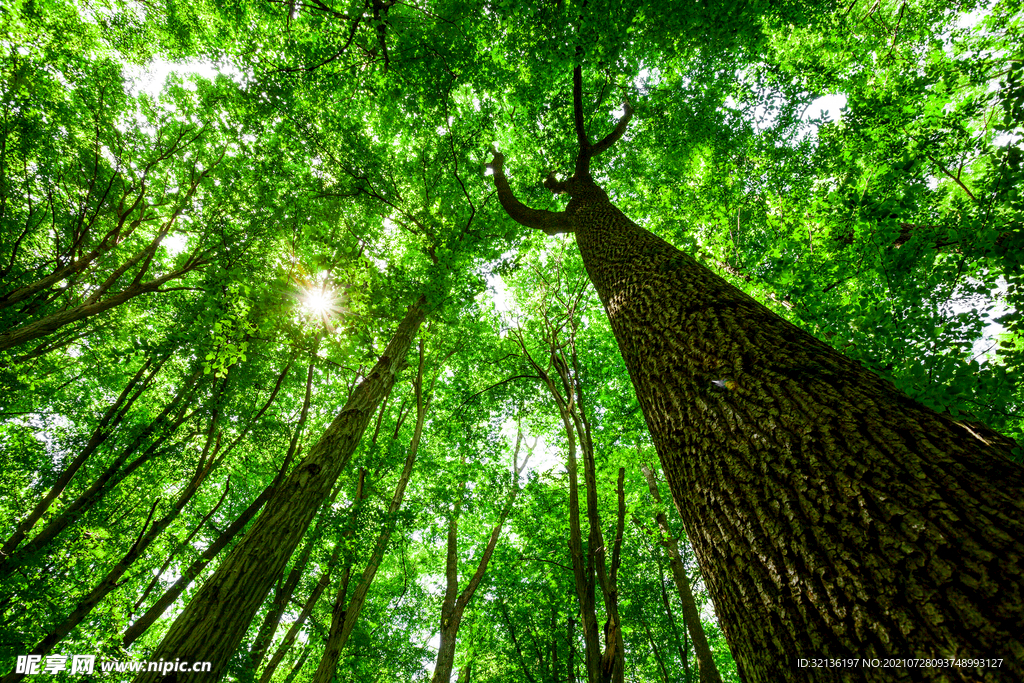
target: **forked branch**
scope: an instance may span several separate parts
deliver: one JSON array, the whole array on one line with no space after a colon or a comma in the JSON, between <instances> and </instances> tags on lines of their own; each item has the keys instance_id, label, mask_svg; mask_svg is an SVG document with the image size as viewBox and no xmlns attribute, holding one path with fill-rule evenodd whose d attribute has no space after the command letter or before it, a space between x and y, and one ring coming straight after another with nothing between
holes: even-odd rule
<instances>
[{"instance_id":1,"label":"forked branch","mask_svg":"<svg viewBox=\"0 0 1024 683\"><path fill-rule=\"evenodd\" d=\"M492 162L487 165L493 172L495 185L501 205L512 219L524 226L540 230L550 235L574 232L573 228L564 212L553 212L545 210L536 210L521 203L513 194L503 170L504 156L492 147Z\"/></svg>"},{"instance_id":2,"label":"forked branch","mask_svg":"<svg viewBox=\"0 0 1024 683\"><path fill-rule=\"evenodd\" d=\"M589 165L591 159L605 151L621 138L627 128L633 114L633 110L629 102L625 100L623 104L624 113L613 130L596 144L591 144L585 130L583 107L582 66L576 65L573 74L573 96L575 128L579 145L579 150L576 162L575 176L578 180L589 176Z\"/></svg>"}]
</instances>

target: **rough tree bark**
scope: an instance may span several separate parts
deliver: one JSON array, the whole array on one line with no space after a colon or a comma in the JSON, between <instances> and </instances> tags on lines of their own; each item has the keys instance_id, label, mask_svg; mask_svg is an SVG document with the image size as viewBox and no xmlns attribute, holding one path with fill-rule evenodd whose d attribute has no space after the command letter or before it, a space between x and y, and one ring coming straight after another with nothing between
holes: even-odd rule
<instances>
[{"instance_id":1,"label":"rough tree bark","mask_svg":"<svg viewBox=\"0 0 1024 683\"><path fill-rule=\"evenodd\" d=\"M561 183L549 177L548 188L571 195L565 212L538 211L520 204L511 193L498 152L491 165L501 204L516 222L551 233L573 232L588 273L604 305L724 631L744 681L1020 681L1024 673L1024 470L1009 459L1014 442L984 427L933 412L897 391L892 385L775 314L621 213L589 175L590 160L622 136L632 112L630 106L612 134L593 145L584 131L581 69L574 71L574 105L579 152L573 177ZM954 663L947 668L801 668L798 659L831 658L940 658Z\"/></svg>"},{"instance_id":2,"label":"rough tree bark","mask_svg":"<svg viewBox=\"0 0 1024 683\"><path fill-rule=\"evenodd\" d=\"M414 431L403 467L389 506L386 519L378 535L359 582L353 591L351 598L346 601L349 576L351 567L346 568L332 608L332 619L329 633L320 662L312 677L313 683L331 683L334 679L340 655L354 628L385 553L396 524L396 516L401 506L408 483L411 477L423 431L426 414L430 407L433 381L425 396L423 388L424 352L421 340L418 371L414 384L415 401L417 410Z\"/></svg>"},{"instance_id":3,"label":"rough tree bark","mask_svg":"<svg viewBox=\"0 0 1024 683\"><path fill-rule=\"evenodd\" d=\"M211 662L209 673L171 672L164 675L153 672L142 673L134 680L138 683L197 681L208 683L219 679L272 585L300 541L314 515L348 462L381 399L393 385L425 315L423 297L409 309L383 354L318 441L277 490L256 522L174 622L161 643L149 658Z\"/></svg>"}]
</instances>

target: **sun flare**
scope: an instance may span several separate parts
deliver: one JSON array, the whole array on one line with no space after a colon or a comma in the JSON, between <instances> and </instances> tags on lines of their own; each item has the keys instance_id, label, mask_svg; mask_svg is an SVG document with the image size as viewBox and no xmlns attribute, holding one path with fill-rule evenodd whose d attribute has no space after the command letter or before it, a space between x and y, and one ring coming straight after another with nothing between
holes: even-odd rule
<instances>
[{"instance_id":1,"label":"sun flare","mask_svg":"<svg viewBox=\"0 0 1024 683\"><path fill-rule=\"evenodd\" d=\"M333 290L321 289L305 291L302 300L302 306L311 314L317 316L325 316L331 313L336 309L335 300L336 295Z\"/></svg>"}]
</instances>

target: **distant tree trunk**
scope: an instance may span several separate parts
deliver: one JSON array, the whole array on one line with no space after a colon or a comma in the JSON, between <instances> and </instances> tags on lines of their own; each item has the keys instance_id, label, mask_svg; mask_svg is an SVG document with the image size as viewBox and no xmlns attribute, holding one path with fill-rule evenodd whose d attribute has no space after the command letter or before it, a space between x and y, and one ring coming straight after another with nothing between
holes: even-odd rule
<instances>
[{"instance_id":1,"label":"distant tree trunk","mask_svg":"<svg viewBox=\"0 0 1024 683\"><path fill-rule=\"evenodd\" d=\"M214 559L251 520L271 496L275 487L279 485L288 467L292 454L289 453L274 480L224 532L183 572L178 580L141 616L125 631L123 638L123 647L128 647L152 625L196 578L212 559Z\"/></svg>"},{"instance_id":2,"label":"distant tree trunk","mask_svg":"<svg viewBox=\"0 0 1024 683\"><path fill-rule=\"evenodd\" d=\"M620 467L618 487L619 501L617 523L610 570L598 505L597 476L590 422L585 407L585 400L575 343L576 323L571 321L567 336L563 329L552 326L546 321L544 335L550 354L550 362L546 368L531 356L519 330L518 343L528 361L549 390L561 418L567 441L567 469L569 484L569 547L583 627L588 683L624 683L625 651L618 610L617 574L620 561L625 512L623 482L625 472ZM586 553L583 548L579 509L577 442L583 459L587 518L589 526ZM598 624L596 598L596 587L601 589L607 618L603 629L605 643L603 653L600 642L601 630Z\"/></svg>"},{"instance_id":3,"label":"distant tree trunk","mask_svg":"<svg viewBox=\"0 0 1024 683\"><path fill-rule=\"evenodd\" d=\"M431 401L429 388L426 397L423 390L424 354L421 340L418 371L414 385L417 413L413 436L410 443L404 465L387 512L387 516L360 579L350 598L346 603L349 567L346 572L332 608L332 619L329 633L322 657L312 679L313 683L330 683L334 678L341 652L352 632L385 553L396 523L395 517L401 506L417 455L426 417Z\"/></svg>"},{"instance_id":4,"label":"distant tree trunk","mask_svg":"<svg viewBox=\"0 0 1024 683\"><path fill-rule=\"evenodd\" d=\"M213 446L215 439L219 442L217 431L218 416L216 410L211 418L204 448L195 472L170 509L162 518L150 525L159 500L154 501L137 539L125 554L93 589L83 598L72 612L33 648L29 655L45 655L91 613L103 598L118 587L120 579L142 555L149 546L177 517L212 471L222 462L223 458ZM25 673L12 673L1 679L0 683L16 683L25 677ZM229 483L216 506L222 503L228 492Z\"/></svg>"},{"instance_id":5,"label":"distant tree trunk","mask_svg":"<svg viewBox=\"0 0 1024 683\"><path fill-rule=\"evenodd\" d=\"M57 512L33 538L10 554L0 559L0 579L4 578L54 541L63 530L75 522L110 490L131 473L158 453L163 439L174 433L192 414L184 412L201 383L201 367L180 385L180 389L159 415L136 436L131 443L120 452L112 463L73 501ZM127 460L151 437L155 437L145 452L125 467Z\"/></svg>"},{"instance_id":6,"label":"distant tree trunk","mask_svg":"<svg viewBox=\"0 0 1024 683\"><path fill-rule=\"evenodd\" d=\"M567 644L568 648L567 661L567 683L576 683L575 661L574 657L575 653L575 622L574 617L570 614L567 621Z\"/></svg>"},{"instance_id":7,"label":"distant tree trunk","mask_svg":"<svg viewBox=\"0 0 1024 683\"><path fill-rule=\"evenodd\" d=\"M684 626L682 639L680 639L678 626L672 608L666 587L666 583L663 569L659 557L655 556L655 562L657 563L659 574L659 584L663 605L671 627L676 644L680 660L683 666L685 683L691 683L692 680L689 659L689 648L688 633Z\"/></svg>"},{"instance_id":8,"label":"distant tree trunk","mask_svg":"<svg viewBox=\"0 0 1024 683\"><path fill-rule=\"evenodd\" d=\"M588 273L606 309L672 491L742 678L747 682L876 680L883 681L950 681L961 674L946 668L827 669L798 666L798 658L998 658L1001 668L979 668L966 661L959 671L979 681L1024 681L1024 583L1024 470L1009 458L1015 443L987 428L929 410L861 366L776 315L674 247L627 219L591 179L589 161L624 133L631 109L608 138L591 145L583 127L582 76L578 66L574 74L574 106L580 151L572 179L547 185L572 197L564 213L537 211L520 204L511 193L497 152L492 166L501 204L519 223L550 232L574 232Z\"/></svg>"},{"instance_id":9,"label":"distant tree trunk","mask_svg":"<svg viewBox=\"0 0 1024 683\"><path fill-rule=\"evenodd\" d=\"M519 490L518 480L529 459L528 454L520 465L518 457L523 438L521 430L517 436L513 460L511 488L474 573L462 592L458 592L458 521L466 480L463 479L449 524L446 563L446 590L441 609L440 642L431 683L449 683L453 669L458 631L466 608L483 578L507 517L510 513Z\"/></svg>"},{"instance_id":10,"label":"distant tree trunk","mask_svg":"<svg viewBox=\"0 0 1024 683\"><path fill-rule=\"evenodd\" d=\"M149 657L211 662L211 671L207 673L171 672L165 675L147 671L136 678L137 683L193 681L207 683L218 680L231 657L237 649L253 617L301 539L313 517L349 460L382 398L393 385L425 315L423 308L425 300L421 298L408 311L384 353L318 441L276 492L257 521L175 621L159 646Z\"/></svg>"},{"instance_id":11,"label":"distant tree trunk","mask_svg":"<svg viewBox=\"0 0 1024 683\"><path fill-rule=\"evenodd\" d=\"M680 556L678 540L671 534L665 513L659 509L655 517L661 534L660 542L668 553L670 566L683 610L684 622L694 644L701 683L721 683L721 678L706 638L690 583ZM656 504L661 507L660 493L652 469L642 464L641 469L645 477L651 494Z\"/></svg>"},{"instance_id":12,"label":"distant tree trunk","mask_svg":"<svg viewBox=\"0 0 1024 683\"><path fill-rule=\"evenodd\" d=\"M505 605L499 597L497 604L499 612L504 621L517 656L523 675L528 683L537 683L528 666L516 630L514 623L508 613ZM572 663L572 658L570 655L570 667Z\"/></svg>"},{"instance_id":13,"label":"distant tree trunk","mask_svg":"<svg viewBox=\"0 0 1024 683\"><path fill-rule=\"evenodd\" d=\"M652 649L652 652L661 673L662 677L664 683L669 683L669 677L667 669L659 650L655 639L646 620L641 613L640 620Z\"/></svg>"},{"instance_id":14,"label":"distant tree trunk","mask_svg":"<svg viewBox=\"0 0 1024 683\"><path fill-rule=\"evenodd\" d=\"M49 490L17 527L15 531L4 543L0 551L0 558L5 558L11 555L32 528L48 510L56 498L62 494L73 477L97 449L105 442L112 432L120 423L134 402L145 390L171 354L167 353L149 373L143 381L143 377L153 364L153 358L149 359L136 373L118 397L101 417L85 447L73 461L68 464Z\"/></svg>"}]
</instances>

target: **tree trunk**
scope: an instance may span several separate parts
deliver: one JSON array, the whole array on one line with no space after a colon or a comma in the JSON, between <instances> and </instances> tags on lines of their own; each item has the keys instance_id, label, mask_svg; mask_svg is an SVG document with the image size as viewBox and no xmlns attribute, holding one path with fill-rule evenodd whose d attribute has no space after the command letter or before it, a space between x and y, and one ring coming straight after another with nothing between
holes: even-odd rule
<instances>
[{"instance_id":1,"label":"tree trunk","mask_svg":"<svg viewBox=\"0 0 1024 683\"><path fill-rule=\"evenodd\" d=\"M45 655L91 613L103 598L118 587L120 579L142 555L152 542L174 521L208 476L222 461L215 448L211 454L211 447L214 442L217 429L218 415L214 410L203 451L196 471L171 508L161 519L149 525L160 499L154 500L139 536L127 552L92 590L83 598L74 611L37 644L30 654L35 655ZM16 683L24 678L26 674L13 672L0 679L0 683ZM228 492L229 483L225 483L225 489L216 507L222 503Z\"/></svg>"},{"instance_id":2,"label":"tree trunk","mask_svg":"<svg viewBox=\"0 0 1024 683\"><path fill-rule=\"evenodd\" d=\"M1015 443L984 427L933 412L897 391L892 385L776 315L668 243L636 225L616 208L590 177L589 160L621 136L632 109L609 137L592 146L583 127L581 69L573 77L579 151L574 178L547 185L572 197L564 212L542 212L523 206L512 195L497 152L491 165L502 206L520 223L550 232L574 232L587 272L604 304L672 492L744 681L945 681L962 680L961 672L978 681L1024 681L1024 470L1009 458ZM874 658L964 659L953 668L870 668L861 661ZM801 666L801 661L825 657L857 661L857 669ZM979 668L976 657L998 662Z\"/></svg>"},{"instance_id":3,"label":"tree trunk","mask_svg":"<svg viewBox=\"0 0 1024 683\"><path fill-rule=\"evenodd\" d=\"M512 486L473 575L462 593L458 593L458 554L457 550L458 532L457 524L466 482L463 478L450 522L447 540L446 575L446 590L441 611L440 643L431 683L449 683L453 669L458 632L465 610L483 578L505 523L519 491L518 480L529 459L529 455L519 464L518 456L524 435L518 431L513 459Z\"/></svg>"},{"instance_id":4,"label":"tree trunk","mask_svg":"<svg viewBox=\"0 0 1024 683\"><path fill-rule=\"evenodd\" d=\"M586 201L573 198L570 207L583 260L606 308L671 487L743 678L751 681L848 679L849 671L797 667L797 658L967 658L975 654L1006 659L1002 669L976 669L980 681L1017 680L1024 676L1021 575L1024 556L1024 476L1008 458L1012 443L988 430L939 415L897 392L891 385L769 311L675 248L632 223L605 199ZM874 669L884 680L954 680L948 669Z\"/></svg>"},{"instance_id":5,"label":"tree trunk","mask_svg":"<svg viewBox=\"0 0 1024 683\"><path fill-rule=\"evenodd\" d=\"M329 683L333 680L341 652L352 632L385 553L396 523L395 517L401 506L417 455L426 416L431 401L429 396L423 397L423 374L424 364L423 345L421 340L418 372L414 385L417 410L417 418L407 455L383 525L359 582L346 604L349 568L346 568L345 576L333 606L330 630L321 660L312 678L313 683Z\"/></svg>"},{"instance_id":6,"label":"tree trunk","mask_svg":"<svg viewBox=\"0 0 1024 683\"><path fill-rule=\"evenodd\" d=\"M348 540L355 536L357 516L362 502L366 496L364 490L366 471L361 468L359 474L355 496L351 505L349 526L336 542L327 564L327 569L321 573L313 589L302 606L299 615L291 625L259 678L260 683L268 683L287 653L294 643L323 593L330 585L332 572ZM341 584L347 588L348 579L351 568L350 564L344 568ZM262 657L261 653L259 660L254 659L254 665L257 669Z\"/></svg>"},{"instance_id":7,"label":"tree trunk","mask_svg":"<svg viewBox=\"0 0 1024 683\"><path fill-rule=\"evenodd\" d=\"M196 370L190 378L183 383L176 394L160 414L141 431L133 440L93 482L69 504L54 515L32 539L6 556L0 558L0 579L7 577L16 569L52 543L63 530L75 522L107 493L129 474L154 456L163 440L174 433L191 414L185 415L184 409L200 385L201 368ZM142 455L122 470L124 464L152 435L154 440Z\"/></svg>"},{"instance_id":8,"label":"tree trunk","mask_svg":"<svg viewBox=\"0 0 1024 683\"><path fill-rule=\"evenodd\" d=\"M220 678L228 662L238 647L253 617L305 532L316 511L330 492L337 478L347 464L381 399L393 385L425 315L422 298L408 311L384 353L319 440L276 492L254 525L175 621L159 646L149 658L211 662L211 671L207 673L172 672L164 675L153 672L142 673L135 679L137 683L195 681L209 683Z\"/></svg>"},{"instance_id":9,"label":"tree trunk","mask_svg":"<svg viewBox=\"0 0 1024 683\"><path fill-rule=\"evenodd\" d=\"M275 479L224 532L219 535L213 544L208 547L200 557L193 562L173 585L137 620L124 632L123 645L127 648L155 622L192 582L206 566L245 526L255 516L272 494L275 487L279 485L286 471L291 457L290 452Z\"/></svg>"},{"instance_id":10,"label":"tree trunk","mask_svg":"<svg viewBox=\"0 0 1024 683\"><path fill-rule=\"evenodd\" d=\"M678 541L671 533L665 513L659 510L655 517L662 536L661 543L667 551L672 574L682 605L684 622L694 644L701 683L721 683L721 676L717 668L701 623L693 592L680 555ZM645 477L652 496L657 505L661 507L661 498L653 472L648 466L642 464L641 469Z\"/></svg>"}]
</instances>

